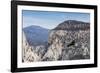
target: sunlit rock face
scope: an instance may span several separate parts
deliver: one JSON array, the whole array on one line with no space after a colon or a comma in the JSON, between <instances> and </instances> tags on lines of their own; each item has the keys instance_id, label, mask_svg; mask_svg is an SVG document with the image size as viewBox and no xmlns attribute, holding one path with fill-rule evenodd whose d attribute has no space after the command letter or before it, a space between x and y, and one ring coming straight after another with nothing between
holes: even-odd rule
<instances>
[{"instance_id":1,"label":"sunlit rock face","mask_svg":"<svg viewBox=\"0 0 100 73\"><path fill-rule=\"evenodd\" d=\"M34 50L34 47L29 45L26 39L24 32L23 31L23 35L22 48L22 53L23 51L22 56L22 62L29 62L40 61L40 58Z\"/></svg>"},{"instance_id":2,"label":"sunlit rock face","mask_svg":"<svg viewBox=\"0 0 100 73\"><path fill-rule=\"evenodd\" d=\"M49 44L48 46L48 50L43 59L46 60L67 60L82 59L89 59L90 57L90 24L88 23L78 21L68 20L70 21L65 21L57 26L56 28L50 31L49 35L48 44Z\"/></svg>"},{"instance_id":3,"label":"sunlit rock face","mask_svg":"<svg viewBox=\"0 0 100 73\"><path fill-rule=\"evenodd\" d=\"M48 40L49 47L48 45L48 50L44 57L46 60L67 60L80 59L84 59L88 58L89 60L90 56L89 56L90 54L90 42L89 37L90 39L89 35L90 37L89 32L89 30L85 31L80 31L82 30L78 31L76 31L72 32L74 31L59 30L53 30L49 36L49 42ZM71 42L75 41L74 42L76 43L71 44L73 45L68 46Z\"/></svg>"}]
</instances>

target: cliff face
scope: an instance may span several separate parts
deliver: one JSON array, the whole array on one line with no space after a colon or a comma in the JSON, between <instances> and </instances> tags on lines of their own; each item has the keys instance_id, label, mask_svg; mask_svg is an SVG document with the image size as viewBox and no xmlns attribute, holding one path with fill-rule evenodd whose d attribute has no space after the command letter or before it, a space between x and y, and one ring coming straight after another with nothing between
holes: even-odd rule
<instances>
[{"instance_id":1,"label":"cliff face","mask_svg":"<svg viewBox=\"0 0 100 73\"><path fill-rule=\"evenodd\" d=\"M22 47L27 49L23 49L28 51L26 52L28 53L24 53L23 57L24 57L23 59L26 61L31 62L32 59L32 63L34 61L49 61L64 60L74 60L85 59L89 59L90 57L90 27L89 25L91 24L77 21L73 21L71 20L69 21L65 21L65 22L60 24L54 29L49 31L49 36L47 45L45 45L32 46L26 45ZM25 57L24 56L25 54Z\"/></svg>"},{"instance_id":2,"label":"cliff face","mask_svg":"<svg viewBox=\"0 0 100 73\"><path fill-rule=\"evenodd\" d=\"M65 21L61 23L54 29L50 31L49 35L48 44L49 44L48 46L48 50L46 54L45 54L43 59L46 60L67 60L82 59L89 59L90 57L90 24L88 23L83 22L74 20L67 20L69 21Z\"/></svg>"},{"instance_id":3,"label":"cliff face","mask_svg":"<svg viewBox=\"0 0 100 73\"><path fill-rule=\"evenodd\" d=\"M73 31L59 30L55 30L51 31L51 32L49 36L49 40L48 43L49 45L48 50L44 57L45 60L67 60L82 59L88 59L90 58L89 54L90 56L90 44L89 35L90 37L89 32L89 30L85 31L80 31L82 30L78 31Z\"/></svg>"},{"instance_id":4,"label":"cliff face","mask_svg":"<svg viewBox=\"0 0 100 73\"><path fill-rule=\"evenodd\" d=\"M24 32L23 31L23 35L22 48L22 62L28 62L39 61L40 59L40 58L35 51L36 50L33 50L34 47L29 45L26 39Z\"/></svg>"}]
</instances>

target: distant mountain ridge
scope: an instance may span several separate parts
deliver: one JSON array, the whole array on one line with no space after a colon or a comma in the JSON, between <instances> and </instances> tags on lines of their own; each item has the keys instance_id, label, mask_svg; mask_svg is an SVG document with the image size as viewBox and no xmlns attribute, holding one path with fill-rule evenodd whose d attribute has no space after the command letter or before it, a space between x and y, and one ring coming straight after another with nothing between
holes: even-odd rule
<instances>
[{"instance_id":1,"label":"distant mountain ridge","mask_svg":"<svg viewBox=\"0 0 100 73\"><path fill-rule=\"evenodd\" d=\"M90 23L80 21L74 20L67 20L61 23L55 28L53 29L56 30L85 30L90 29Z\"/></svg>"},{"instance_id":2,"label":"distant mountain ridge","mask_svg":"<svg viewBox=\"0 0 100 73\"><path fill-rule=\"evenodd\" d=\"M26 36L26 38L30 45L41 45L42 43L42 45L47 42L48 38L48 32L49 30L45 28L38 26L33 25L28 27L23 28L23 30Z\"/></svg>"}]
</instances>

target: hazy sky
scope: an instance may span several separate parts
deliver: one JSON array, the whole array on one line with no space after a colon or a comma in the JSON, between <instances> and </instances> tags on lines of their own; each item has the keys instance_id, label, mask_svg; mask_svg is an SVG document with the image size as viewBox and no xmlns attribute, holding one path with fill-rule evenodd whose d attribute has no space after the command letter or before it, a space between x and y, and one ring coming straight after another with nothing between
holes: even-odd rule
<instances>
[{"instance_id":1,"label":"hazy sky","mask_svg":"<svg viewBox=\"0 0 100 73\"><path fill-rule=\"evenodd\" d=\"M40 26L48 29L52 29L56 27L59 23L61 23L66 20L75 20L87 22L90 22L90 14L88 13L82 13L68 12L55 12L51 11L53 12L48 11L50 12L46 11L37 11L31 10L33 11L28 10L24 10L22 11L23 21L22 19L23 23L23 28L28 26L33 25Z\"/></svg>"}]
</instances>

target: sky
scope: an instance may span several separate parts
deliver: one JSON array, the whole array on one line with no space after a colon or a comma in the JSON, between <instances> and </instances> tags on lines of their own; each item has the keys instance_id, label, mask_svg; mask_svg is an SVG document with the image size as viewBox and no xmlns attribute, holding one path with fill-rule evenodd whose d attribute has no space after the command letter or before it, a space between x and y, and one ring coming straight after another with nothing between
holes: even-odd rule
<instances>
[{"instance_id":1,"label":"sky","mask_svg":"<svg viewBox=\"0 0 100 73\"><path fill-rule=\"evenodd\" d=\"M22 16L23 28L26 27L33 25L40 26L47 29L53 29L54 28L61 23L67 20L75 20L87 22L90 22L90 14L88 13L83 13L69 12L60 12L48 11L50 12L46 11L42 11L28 10L22 10Z\"/></svg>"}]
</instances>

